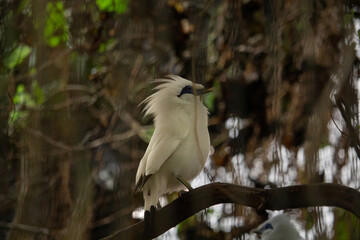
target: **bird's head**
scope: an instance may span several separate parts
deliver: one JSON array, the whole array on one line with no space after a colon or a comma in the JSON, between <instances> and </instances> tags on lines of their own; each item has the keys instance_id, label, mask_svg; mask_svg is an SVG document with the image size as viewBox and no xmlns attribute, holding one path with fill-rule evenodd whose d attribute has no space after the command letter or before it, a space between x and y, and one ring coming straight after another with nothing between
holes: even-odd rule
<instances>
[{"instance_id":1,"label":"bird's head","mask_svg":"<svg viewBox=\"0 0 360 240\"><path fill-rule=\"evenodd\" d=\"M251 231L252 233L256 233L257 235L261 235L265 236L266 235L274 230L273 223L267 222L265 222L262 224L257 228Z\"/></svg>"},{"instance_id":2,"label":"bird's head","mask_svg":"<svg viewBox=\"0 0 360 240\"><path fill-rule=\"evenodd\" d=\"M301 239L294 225L291 223L290 219L287 214L282 214L269 219L250 232L255 233L263 239L268 240L275 239L279 240L286 239L291 239L296 240Z\"/></svg>"},{"instance_id":3,"label":"bird's head","mask_svg":"<svg viewBox=\"0 0 360 240\"><path fill-rule=\"evenodd\" d=\"M200 95L208 92L203 85L194 83L186 79L182 78L178 76L171 75L166 79L160 79L152 81L160 84L153 89L158 90L143 101L146 105L144 109L146 115L152 114L156 116L156 115L162 111L166 111L178 107L183 107L187 105L194 104L194 101L198 101Z\"/></svg>"}]
</instances>

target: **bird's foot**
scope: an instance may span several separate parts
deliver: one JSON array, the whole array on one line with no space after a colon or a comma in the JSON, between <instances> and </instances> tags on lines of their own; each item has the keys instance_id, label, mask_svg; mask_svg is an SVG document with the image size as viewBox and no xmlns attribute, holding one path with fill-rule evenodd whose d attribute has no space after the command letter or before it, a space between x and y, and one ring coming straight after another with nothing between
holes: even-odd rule
<instances>
[{"instance_id":1,"label":"bird's foot","mask_svg":"<svg viewBox=\"0 0 360 240\"><path fill-rule=\"evenodd\" d=\"M150 211L148 210L145 211L144 216L144 220L145 226L150 226L154 224L155 218L156 209L155 206L152 205L150 208Z\"/></svg>"},{"instance_id":2,"label":"bird's foot","mask_svg":"<svg viewBox=\"0 0 360 240\"><path fill-rule=\"evenodd\" d=\"M176 176L177 180L181 182L189 191L193 190L193 189L189 183L185 180L182 178L178 176L177 177Z\"/></svg>"},{"instance_id":3,"label":"bird's foot","mask_svg":"<svg viewBox=\"0 0 360 240\"><path fill-rule=\"evenodd\" d=\"M156 208L155 206L151 206L150 209L150 217L151 223L154 223L155 216Z\"/></svg>"},{"instance_id":4,"label":"bird's foot","mask_svg":"<svg viewBox=\"0 0 360 240\"><path fill-rule=\"evenodd\" d=\"M178 197L181 197L188 193L188 191L182 190L178 192Z\"/></svg>"},{"instance_id":5,"label":"bird's foot","mask_svg":"<svg viewBox=\"0 0 360 240\"><path fill-rule=\"evenodd\" d=\"M149 210L145 210L144 215L144 220L145 226L150 226L150 211Z\"/></svg>"}]
</instances>

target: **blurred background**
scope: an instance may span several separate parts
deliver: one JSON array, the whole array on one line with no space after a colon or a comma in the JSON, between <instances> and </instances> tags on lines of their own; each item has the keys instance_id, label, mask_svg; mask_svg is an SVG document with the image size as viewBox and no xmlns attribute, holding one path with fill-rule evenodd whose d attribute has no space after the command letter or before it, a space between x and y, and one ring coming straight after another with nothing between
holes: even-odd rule
<instances>
[{"instance_id":1,"label":"blurred background","mask_svg":"<svg viewBox=\"0 0 360 240\"><path fill-rule=\"evenodd\" d=\"M332 182L359 189L360 185L359 93L360 19L360 2L353 0L329 1L251 0L81 0L77 1L3 0L0 4L0 103L1 109L0 132L0 239L98 239L141 220L142 194L133 196L136 169L154 130L151 117L143 117L139 103L153 91L149 80L171 74L179 75L215 89L203 99L210 112L209 121L212 149L204 171L193 181L193 187L216 181L254 187L277 187L318 182ZM250 208L224 203L208 209L188 219L163 235L159 239L253 239L248 231L261 221L266 213L257 213ZM339 208L317 207L291 211L301 235L309 239L360 239L360 222L353 214ZM177 194L164 198L164 203L172 201Z\"/></svg>"}]
</instances>

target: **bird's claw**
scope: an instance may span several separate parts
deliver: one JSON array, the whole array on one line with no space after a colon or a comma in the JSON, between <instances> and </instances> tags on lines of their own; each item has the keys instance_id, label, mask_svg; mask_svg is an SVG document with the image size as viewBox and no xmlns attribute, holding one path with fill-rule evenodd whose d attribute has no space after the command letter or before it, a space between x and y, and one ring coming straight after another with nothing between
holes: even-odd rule
<instances>
[{"instance_id":1,"label":"bird's claw","mask_svg":"<svg viewBox=\"0 0 360 240\"><path fill-rule=\"evenodd\" d=\"M178 197L181 197L188 193L188 191L182 190L178 192Z\"/></svg>"},{"instance_id":2,"label":"bird's claw","mask_svg":"<svg viewBox=\"0 0 360 240\"><path fill-rule=\"evenodd\" d=\"M145 226L150 226L150 211L146 210L145 209L144 216L144 220Z\"/></svg>"},{"instance_id":3,"label":"bird's claw","mask_svg":"<svg viewBox=\"0 0 360 240\"><path fill-rule=\"evenodd\" d=\"M150 226L154 224L155 219L156 207L152 205L150 208L150 211L148 210L145 211L144 216L144 220L145 226Z\"/></svg>"},{"instance_id":4,"label":"bird's claw","mask_svg":"<svg viewBox=\"0 0 360 240\"><path fill-rule=\"evenodd\" d=\"M155 219L156 206L155 208L155 206L151 206L150 209L150 223L153 224Z\"/></svg>"}]
</instances>

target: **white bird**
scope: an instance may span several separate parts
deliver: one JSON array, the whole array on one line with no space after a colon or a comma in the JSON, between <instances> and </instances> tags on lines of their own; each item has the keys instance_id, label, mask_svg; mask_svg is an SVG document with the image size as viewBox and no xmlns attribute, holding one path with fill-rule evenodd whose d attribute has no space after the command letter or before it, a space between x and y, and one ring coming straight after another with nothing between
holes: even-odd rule
<instances>
[{"instance_id":1,"label":"white bird","mask_svg":"<svg viewBox=\"0 0 360 240\"><path fill-rule=\"evenodd\" d=\"M252 232L257 234L261 236L260 240L302 240L297 230L293 224L291 222L287 214L282 214L269 219L268 220L264 222L255 229L250 232Z\"/></svg>"},{"instance_id":2,"label":"white bird","mask_svg":"<svg viewBox=\"0 0 360 240\"><path fill-rule=\"evenodd\" d=\"M144 109L146 115L154 115L154 120L155 130L144 155L139 164L136 176L136 184L135 191L142 190L145 203L144 209L149 210L151 206L156 206L161 196L165 194L186 189L185 185L199 174L203 168L208 157L210 146L210 140L207 126L208 124L208 109L201 103L199 95L205 92L203 85L197 84L178 76L171 75L168 79L161 79L153 81L162 83L155 88L157 91L143 101L146 105Z\"/></svg>"}]
</instances>

